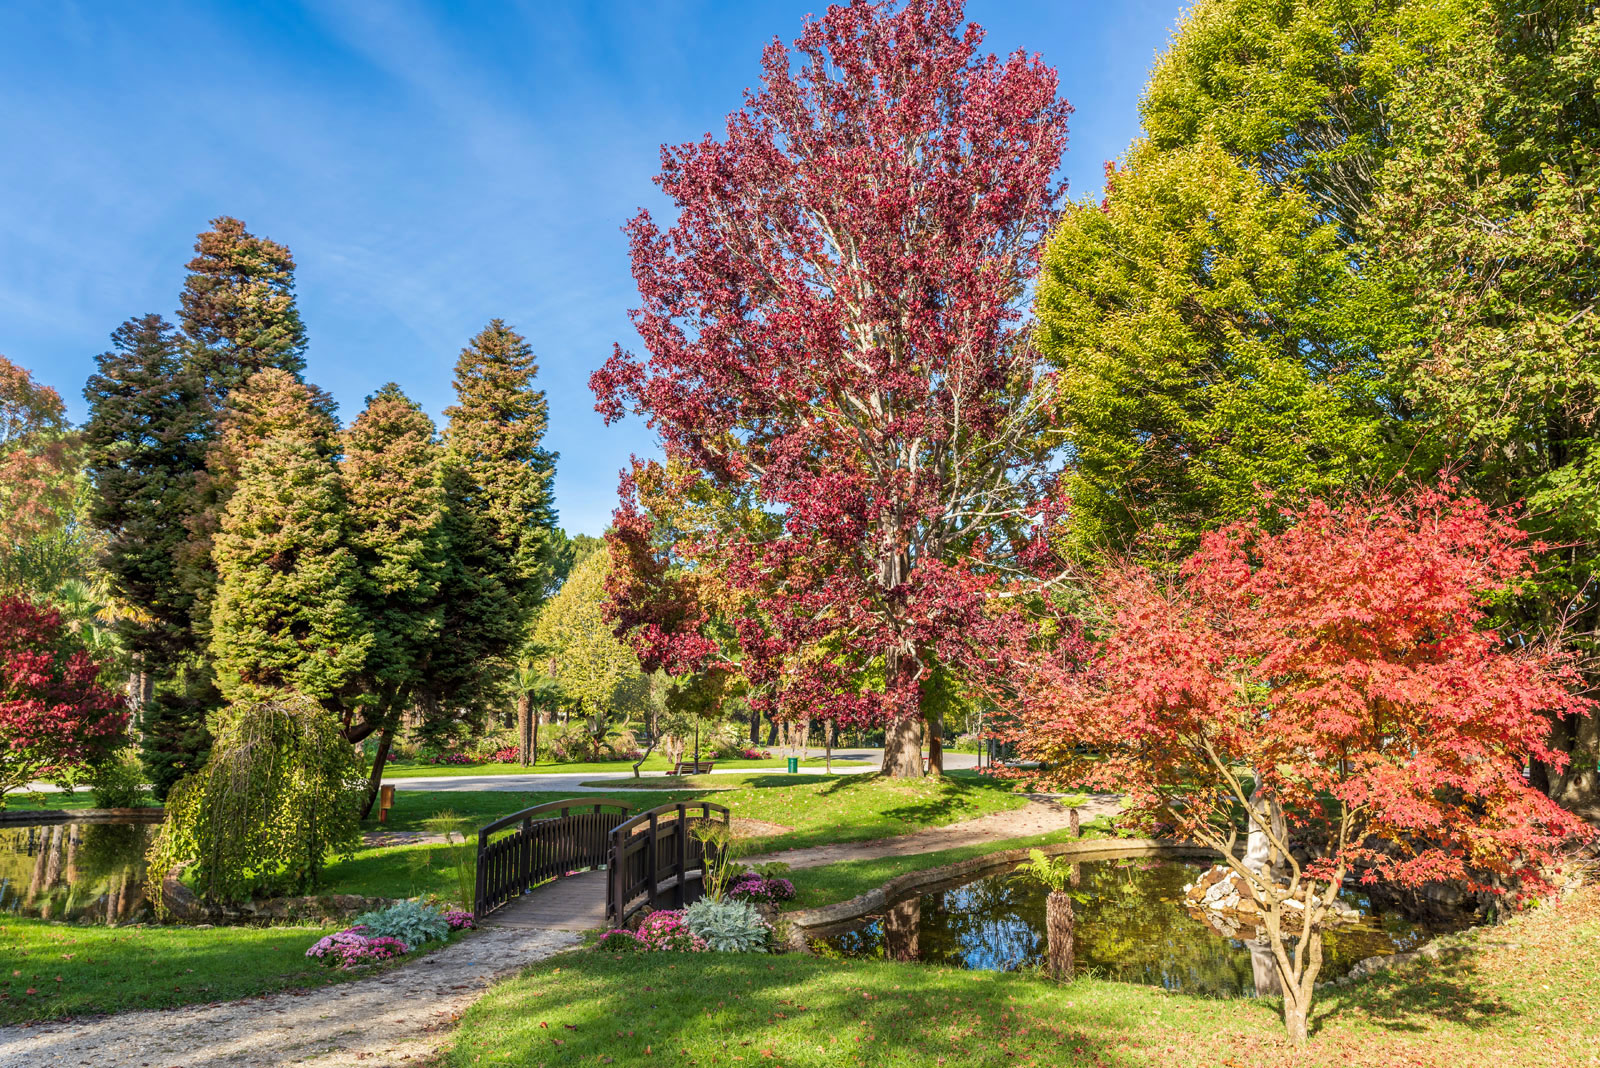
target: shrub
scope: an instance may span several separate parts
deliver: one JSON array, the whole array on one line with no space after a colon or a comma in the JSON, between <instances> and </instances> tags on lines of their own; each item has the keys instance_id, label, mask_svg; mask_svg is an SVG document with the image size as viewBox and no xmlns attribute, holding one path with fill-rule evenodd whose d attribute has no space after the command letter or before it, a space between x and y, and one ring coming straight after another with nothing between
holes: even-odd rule
<instances>
[{"instance_id":1,"label":"shrub","mask_svg":"<svg viewBox=\"0 0 1600 1068\"><path fill-rule=\"evenodd\" d=\"M367 781L357 752L344 737L337 720L316 702L302 696L286 695L273 699L232 704L219 716L219 728L207 765L175 786L167 798L166 817L151 852L147 876L155 885L171 867L189 862L197 891L208 900L240 900L258 891L305 893L316 886L330 857L352 855L360 840L360 813ZM151 899L162 901L158 885Z\"/></svg>"},{"instance_id":2,"label":"shrub","mask_svg":"<svg viewBox=\"0 0 1600 1068\"><path fill-rule=\"evenodd\" d=\"M793 900L796 892L791 881L783 878L767 877L755 872L745 872L735 878L727 891L727 897L737 900L772 903Z\"/></svg>"},{"instance_id":3,"label":"shrub","mask_svg":"<svg viewBox=\"0 0 1600 1068\"><path fill-rule=\"evenodd\" d=\"M321 939L306 951L306 956L328 965L346 969L395 958L409 952L411 947L399 939L384 935L374 935L359 924Z\"/></svg>"},{"instance_id":4,"label":"shrub","mask_svg":"<svg viewBox=\"0 0 1600 1068\"><path fill-rule=\"evenodd\" d=\"M687 907L683 915L691 933L704 941L710 950L730 952L765 952L771 936L771 928L761 917L753 905L747 902L728 900L718 901L711 898L704 898Z\"/></svg>"},{"instance_id":5,"label":"shrub","mask_svg":"<svg viewBox=\"0 0 1600 1068\"><path fill-rule=\"evenodd\" d=\"M475 763L473 758L464 753L458 752L435 754L426 759L425 763L432 765L469 766Z\"/></svg>"},{"instance_id":6,"label":"shrub","mask_svg":"<svg viewBox=\"0 0 1600 1068\"><path fill-rule=\"evenodd\" d=\"M98 682L101 668L77 643L55 610L40 608L24 597L0 598L0 809L5 805L5 794L43 776L66 780L75 769L102 760L124 742L124 728L128 718L121 695Z\"/></svg>"},{"instance_id":7,"label":"shrub","mask_svg":"<svg viewBox=\"0 0 1600 1068\"><path fill-rule=\"evenodd\" d=\"M508 764L518 762L520 751L519 745L510 745L494 750L488 757L488 762Z\"/></svg>"},{"instance_id":8,"label":"shrub","mask_svg":"<svg viewBox=\"0 0 1600 1068\"><path fill-rule=\"evenodd\" d=\"M755 760L762 760L771 759L771 751L752 747L746 747L740 751L741 758Z\"/></svg>"},{"instance_id":9,"label":"shrub","mask_svg":"<svg viewBox=\"0 0 1600 1068\"><path fill-rule=\"evenodd\" d=\"M366 928L368 936L389 936L412 946L421 945L433 940L445 941L451 929L446 917L437 910L413 899L399 902L385 909L362 914L356 918L355 926Z\"/></svg>"},{"instance_id":10,"label":"shrub","mask_svg":"<svg viewBox=\"0 0 1600 1068\"><path fill-rule=\"evenodd\" d=\"M146 804L148 795L144 789L144 767L134 753L125 750L95 768L91 778L91 787L96 807L103 808L129 808Z\"/></svg>"},{"instance_id":11,"label":"shrub","mask_svg":"<svg viewBox=\"0 0 1600 1068\"><path fill-rule=\"evenodd\" d=\"M622 928L605 931L596 943L597 948L612 953L629 953L643 951L645 948L632 931Z\"/></svg>"},{"instance_id":12,"label":"shrub","mask_svg":"<svg viewBox=\"0 0 1600 1068\"><path fill-rule=\"evenodd\" d=\"M636 934L637 941L642 948L653 951L705 951L708 944L689 929L684 912L664 910L651 913L641 924Z\"/></svg>"}]
</instances>

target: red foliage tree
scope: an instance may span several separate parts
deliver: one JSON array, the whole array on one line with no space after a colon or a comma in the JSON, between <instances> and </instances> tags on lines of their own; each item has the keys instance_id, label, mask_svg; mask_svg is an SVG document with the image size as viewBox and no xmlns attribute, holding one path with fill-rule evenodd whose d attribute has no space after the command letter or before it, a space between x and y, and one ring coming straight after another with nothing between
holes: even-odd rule
<instances>
[{"instance_id":1,"label":"red foliage tree","mask_svg":"<svg viewBox=\"0 0 1600 1068\"><path fill-rule=\"evenodd\" d=\"M1476 501L1426 489L1398 499L1376 496L1310 504L1283 517L1292 525L1274 534L1251 522L1212 533L1169 581L1134 565L1112 568L1097 591L1098 646L1084 671L1040 663L1027 681L1020 754L1052 764L1049 780L1124 790L1131 816L1217 848L1248 885L1263 916L1283 989L1286 1025L1303 1040L1322 947L1320 928L1347 874L1411 886L1434 880L1465 880L1476 889L1539 888L1553 848L1584 826L1525 782L1527 759L1560 760L1547 744L1547 713L1585 715L1590 702L1571 693L1579 678L1560 654L1507 640L1486 626L1486 601L1529 575L1529 548L1512 522ZM1233 856L1242 834L1252 837L1245 859ZM1290 948L1302 914L1309 933Z\"/></svg>"},{"instance_id":2,"label":"red foliage tree","mask_svg":"<svg viewBox=\"0 0 1600 1068\"><path fill-rule=\"evenodd\" d=\"M82 648L76 648L58 613L20 597L0 598L0 809L6 794L35 780L93 762L108 754L121 740L128 718L121 695L98 682L99 667Z\"/></svg>"},{"instance_id":3,"label":"red foliage tree","mask_svg":"<svg viewBox=\"0 0 1600 1068\"><path fill-rule=\"evenodd\" d=\"M965 23L957 0L910 0L902 5L857 1L807 23L792 52L776 41L764 51L762 85L727 122L726 136L663 149L659 184L677 208L676 223L664 232L643 212L629 224L633 270L643 303L632 315L650 356L646 363L618 350L590 381L608 422L633 409L659 431L666 454L750 495L758 506L783 517L780 533L756 541L732 529L686 550L722 565L730 583L758 602L741 631L741 660L755 695L775 713L890 725L886 772L918 775L923 680L936 664L976 671L993 651L980 641L993 579L980 559L984 544L1006 545L1043 478L1053 442L1044 429L1050 391L1020 320L1042 240L1057 217L1061 189L1055 178L1070 108L1056 96L1056 73L1032 56L980 56L981 28ZM639 525L626 500L617 521L623 531Z\"/></svg>"}]
</instances>

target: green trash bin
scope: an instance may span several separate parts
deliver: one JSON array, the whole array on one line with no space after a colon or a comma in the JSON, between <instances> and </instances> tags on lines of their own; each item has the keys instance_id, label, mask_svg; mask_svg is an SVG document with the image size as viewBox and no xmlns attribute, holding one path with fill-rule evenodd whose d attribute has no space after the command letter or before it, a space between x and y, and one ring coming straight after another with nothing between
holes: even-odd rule
<instances>
[{"instance_id":1,"label":"green trash bin","mask_svg":"<svg viewBox=\"0 0 1600 1068\"><path fill-rule=\"evenodd\" d=\"M799 758L791 756L787 760L787 772L791 774L798 773Z\"/></svg>"}]
</instances>

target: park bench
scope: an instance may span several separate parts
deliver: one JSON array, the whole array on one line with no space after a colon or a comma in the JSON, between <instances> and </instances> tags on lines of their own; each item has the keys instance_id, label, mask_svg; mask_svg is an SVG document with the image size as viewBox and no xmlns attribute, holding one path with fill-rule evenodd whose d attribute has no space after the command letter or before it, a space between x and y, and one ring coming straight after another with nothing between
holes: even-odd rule
<instances>
[{"instance_id":1,"label":"park bench","mask_svg":"<svg viewBox=\"0 0 1600 1068\"><path fill-rule=\"evenodd\" d=\"M710 773L713 769L714 761L678 761L674 766L672 774L676 776L704 774Z\"/></svg>"}]
</instances>

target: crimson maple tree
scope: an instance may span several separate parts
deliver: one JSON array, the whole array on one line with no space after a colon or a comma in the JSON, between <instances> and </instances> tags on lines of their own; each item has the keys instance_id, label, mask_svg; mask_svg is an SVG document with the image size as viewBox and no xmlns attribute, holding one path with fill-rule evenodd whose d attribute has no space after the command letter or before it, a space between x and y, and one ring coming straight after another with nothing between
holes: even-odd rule
<instances>
[{"instance_id":1,"label":"crimson maple tree","mask_svg":"<svg viewBox=\"0 0 1600 1068\"><path fill-rule=\"evenodd\" d=\"M679 547L688 564L714 559L732 587L754 604L741 623L739 657L755 702L775 714L889 726L885 772L919 776L924 682L935 666L978 672L993 652L984 635L994 577L984 555L1021 529L1053 454L1046 416L1053 384L1029 346L1022 319L1042 240L1057 218L1062 189L1055 177L1071 108L1057 96L1057 74L1033 55L980 55L983 33L953 0L840 5L807 22L792 51L776 40L763 53L761 85L727 121L725 136L663 149L659 181L677 215L665 231L644 211L627 226L641 305L632 315L649 359L617 350L590 381L608 423L630 410L650 420L669 460L687 464L781 518L781 530L755 538L735 525ZM649 523L626 498L617 519L623 530ZM686 639L695 626L681 614L675 625Z\"/></svg>"},{"instance_id":2,"label":"crimson maple tree","mask_svg":"<svg viewBox=\"0 0 1600 1068\"><path fill-rule=\"evenodd\" d=\"M0 809L6 794L38 779L67 772L103 758L121 742L128 717L121 694L99 683L100 666L82 649L76 647L59 614L18 595L0 599Z\"/></svg>"},{"instance_id":3,"label":"crimson maple tree","mask_svg":"<svg viewBox=\"0 0 1600 1068\"><path fill-rule=\"evenodd\" d=\"M1262 915L1283 990L1286 1025L1302 1041L1321 962L1323 924L1347 875L1413 886L1437 880L1462 880L1475 890L1537 892L1553 850L1585 825L1526 783L1527 760L1562 760L1547 743L1548 714L1586 715L1591 702L1574 694L1580 678L1563 654L1500 635L1487 625L1489 599L1530 576L1530 546L1510 515L1432 487L1397 497L1357 496L1285 510L1281 531L1251 520L1211 533L1173 576L1126 564L1109 569L1095 591L1093 655L1079 670L1041 659L1023 683L1019 754L1051 765L1045 780L1122 790L1132 819L1211 846L1244 878ZM1250 838L1245 858L1234 856L1242 834Z\"/></svg>"}]
</instances>

